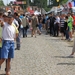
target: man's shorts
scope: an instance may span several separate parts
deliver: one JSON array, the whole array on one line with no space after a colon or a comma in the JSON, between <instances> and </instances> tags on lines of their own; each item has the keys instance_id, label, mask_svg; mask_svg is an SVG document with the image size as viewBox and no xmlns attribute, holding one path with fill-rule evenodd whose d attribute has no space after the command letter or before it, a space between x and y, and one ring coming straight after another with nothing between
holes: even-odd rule
<instances>
[{"instance_id":1,"label":"man's shorts","mask_svg":"<svg viewBox=\"0 0 75 75\"><path fill-rule=\"evenodd\" d=\"M72 28L69 28L69 32L72 32Z\"/></svg>"},{"instance_id":2,"label":"man's shorts","mask_svg":"<svg viewBox=\"0 0 75 75\"><path fill-rule=\"evenodd\" d=\"M14 52L15 48L14 45L14 41L7 40L3 40L3 43L1 53L1 58L3 59L14 58Z\"/></svg>"},{"instance_id":3,"label":"man's shorts","mask_svg":"<svg viewBox=\"0 0 75 75\"><path fill-rule=\"evenodd\" d=\"M70 26L69 28L69 32L72 32L72 28Z\"/></svg>"}]
</instances>

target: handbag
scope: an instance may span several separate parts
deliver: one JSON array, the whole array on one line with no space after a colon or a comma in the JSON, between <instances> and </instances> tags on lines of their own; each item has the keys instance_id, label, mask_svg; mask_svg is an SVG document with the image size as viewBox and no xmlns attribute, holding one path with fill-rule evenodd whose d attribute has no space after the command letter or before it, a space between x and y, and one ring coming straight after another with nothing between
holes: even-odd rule
<instances>
[{"instance_id":1,"label":"handbag","mask_svg":"<svg viewBox=\"0 0 75 75\"><path fill-rule=\"evenodd\" d=\"M40 25L36 24L36 28L37 27Z\"/></svg>"},{"instance_id":2,"label":"handbag","mask_svg":"<svg viewBox=\"0 0 75 75\"><path fill-rule=\"evenodd\" d=\"M26 25L26 28L29 29L29 25Z\"/></svg>"}]
</instances>

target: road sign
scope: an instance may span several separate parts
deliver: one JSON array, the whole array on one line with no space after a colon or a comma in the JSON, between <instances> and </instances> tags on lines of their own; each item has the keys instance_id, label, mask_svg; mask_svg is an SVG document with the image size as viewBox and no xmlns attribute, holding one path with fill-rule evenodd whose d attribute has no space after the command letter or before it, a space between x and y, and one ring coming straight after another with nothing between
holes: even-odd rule
<instances>
[{"instance_id":1,"label":"road sign","mask_svg":"<svg viewBox=\"0 0 75 75\"><path fill-rule=\"evenodd\" d=\"M22 4L26 4L26 1L22 1Z\"/></svg>"},{"instance_id":2,"label":"road sign","mask_svg":"<svg viewBox=\"0 0 75 75\"><path fill-rule=\"evenodd\" d=\"M26 1L15 1L14 4L26 4Z\"/></svg>"}]
</instances>

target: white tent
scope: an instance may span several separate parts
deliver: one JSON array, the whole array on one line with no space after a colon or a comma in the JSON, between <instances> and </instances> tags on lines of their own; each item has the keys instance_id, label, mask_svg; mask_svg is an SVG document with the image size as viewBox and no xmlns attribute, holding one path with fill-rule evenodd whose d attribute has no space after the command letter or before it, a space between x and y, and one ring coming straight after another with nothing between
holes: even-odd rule
<instances>
[{"instance_id":1,"label":"white tent","mask_svg":"<svg viewBox=\"0 0 75 75\"><path fill-rule=\"evenodd\" d=\"M62 11L64 8L65 7L62 6L58 7L52 7L52 9L51 10L47 12L47 14L51 12L55 13L53 14L57 14L57 13Z\"/></svg>"},{"instance_id":2,"label":"white tent","mask_svg":"<svg viewBox=\"0 0 75 75\"><path fill-rule=\"evenodd\" d=\"M34 15L37 15L42 14L40 12L36 11L35 10Z\"/></svg>"},{"instance_id":3,"label":"white tent","mask_svg":"<svg viewBox=\"0 0 75 75\"><path fill-rule=\"evenodd\" d=\"M42 8L41 11L42 14L46 14L46 12L44 8Z\"/></svg>"},{"instance_id":4,"label":"white tent","mask_svg":"<svg viewBox=\"0 0 75 75\"><path fill-rule=\"evenodd\" d=\"M72 7L72 12L75 13L75 7Z\"/></svg>"},{"instance_id":5,"label":"white tent","mask_svg":"<svg viewBox=\"0 0 75 75\"><path fill-rule=\"evenodd\" d=\"M57 8L57 12L61 12L64 8L63 6L60 6L60 8Z\"/></svg>"}]
</instances>

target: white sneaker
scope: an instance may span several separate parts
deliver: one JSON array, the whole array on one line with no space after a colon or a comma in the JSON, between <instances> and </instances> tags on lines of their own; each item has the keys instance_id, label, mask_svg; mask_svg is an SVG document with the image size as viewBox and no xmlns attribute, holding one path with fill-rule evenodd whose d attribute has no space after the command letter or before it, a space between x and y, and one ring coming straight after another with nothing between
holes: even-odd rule
<instances>
[{"instance_id":1,"label":"white sneaker","mask_svg":"<svg viewBox=\"0 0 75 75\"><path fill-rule=\"evenodd\" d=\"M69 55L68 58L74 58L74 56L73 55Z\"/></svg>"},{"instance_id":2,"label":"white sneaker","mask_svg":"<svg viewBox=\"0 0 75 75\"><path fill-rule=\"evenodd\" d=\"M68 39L68 41L73 42L73 39Z\"/></svg>"},{"instance_id":3,"label":"white sneaker","mask_svg":"<svg viewBox=\"0 0 75 75\"><path fill-rule=\"evenodd\" d=\"M73 39L69 40L72 42L73 42Z\"/></svg>"}]
</instances>

